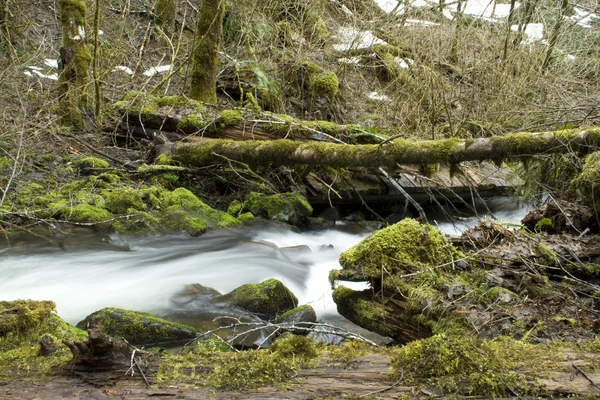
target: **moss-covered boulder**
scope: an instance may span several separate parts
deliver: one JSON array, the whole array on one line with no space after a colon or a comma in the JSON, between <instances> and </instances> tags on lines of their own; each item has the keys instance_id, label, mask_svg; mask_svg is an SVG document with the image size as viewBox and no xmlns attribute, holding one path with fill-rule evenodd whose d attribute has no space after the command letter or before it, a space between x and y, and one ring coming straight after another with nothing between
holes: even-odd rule
<instances>
[{"instance_id":1,"label":"moss-covered boulder","mask_svg":"<svg viewBox=\"0 0 600 400\"><path fill-rule=\"evenodd\" d=\"M302 305L286 312L276 318L275 323L284 324L289 324L305 328L312 328L317 321L317 316L314 308L310 305ZM310 330L300 329L292 329L291 332L297 335L307 335Z\"/></svg>"},{"instance_id":2,"label":"moss-covered boulder","mask_svg":"<svg viewBox=\"0 0 600 400\"><path fill-rule=\"evenodd\" d=\"M352 278L352 280L364 280L379 279L385 269L387 274L401 274L412 273L443 264L450 263L457 254L456 250L444 237L439 230L429 224L421 224L416 220L408 218L376 232L349 250L341 254L339 263L343 266L342 276Z\"/></svg>"},{"instance_id":3,"label":"moss-covered boulder","mask_svg":"<svg viewBox=\"0 0 600 400\"><path fill-rule=\"evenodd\" d=\"M287 193L271 195L266 195L254 192L251 192L244 201L243 210L250 212L254 215L262 217L266 219L288 223L294 225L299 225L305 223L312 214L313 209L309 203L300 195L296 193Z\"/></svg>"},{"instance_id":4,"label":"moss-covered boulder","mask_svg":"<svg viewBox=\"0 0 600 400\"><path fill-rule=\"evenodd\" d=\"M235 289L231 292L224 295L213 298L212 301L215 304L224 304L247 311L261 318L270 320L275 318L279 315L295 308L298 303L297 297L280 281L276 279L269 279L257 284L246 284Z\"/></svg>"},{"instance_id":5,"label":"moss-covered boulder","mask_svg":"<svg viewBox=\"0 0 600 400\"><path fill-rule=\"evenodd\" d=\"M127 310L116 308L104 308L88 316L76 325L81 329L92 329L97 328L107 335L117 337L122 337L132 344L143 345L167 343L189 340L194 338L197 334L196 330L191 327L167 321L147 313Z\"/></svg>"},{"instance_id":6,"label":"moss-covered boulder","mask_svg":"<svg viewBox=\"0 0 600 400\"><path fill-rule=\"evenodd\" d=\"M55 304L50 301L17 300L15 301L0 301L0 378L23 374L44 374L49 372L54 368L64 366L72 357L70 350L62 344L62 340L81 340L87 337L87 333L69 325L54 312Z\"/></svg>"}]
</instances>

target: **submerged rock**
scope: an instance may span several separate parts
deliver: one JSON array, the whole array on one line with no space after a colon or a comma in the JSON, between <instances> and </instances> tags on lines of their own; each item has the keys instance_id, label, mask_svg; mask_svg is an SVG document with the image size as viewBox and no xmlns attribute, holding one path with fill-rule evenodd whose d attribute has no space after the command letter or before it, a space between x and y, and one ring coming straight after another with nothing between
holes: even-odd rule
<instances>
[{"instance_id":1,"label":"submerged rock","mask_svg":"<svg viewBox=\"0 0 600 400\"><path fill-rule=\"evenodd\" d=\"M94 329L98 329L109 336L122 337L132 344L155 344L173 342L192 339L198 334L195 329L191 327L167 321L147 313L127 310L116 308L106 308L93 313L77 324L78 328L87 330Z\"/></svg>"},{"instance_id":2,"label":"submerged rock","mask_svg":"<svg viewBox=\"0 0 600 400\"><path fill-rule=\"evenodd\" d=\"M298 303L298 299L281 281L274 279L268 279L261 283L257 284L246 284L235 289L231 292L221 296L214 297L211 301L214 304L226 304L229 306L238 308L256 315L264 319L274 319L279 315L296 307Z\"/></svg>"}]
</instances>

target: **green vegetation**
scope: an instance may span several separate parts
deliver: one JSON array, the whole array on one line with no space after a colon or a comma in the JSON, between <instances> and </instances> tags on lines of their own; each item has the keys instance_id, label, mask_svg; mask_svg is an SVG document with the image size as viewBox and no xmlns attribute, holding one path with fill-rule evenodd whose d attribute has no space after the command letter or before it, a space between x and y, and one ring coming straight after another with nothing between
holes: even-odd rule
<instances>
[{"instance_id":1,"label":"green vegetation","mask_svg":"<svg viewBox=\"0 0 600 400\"><path fill-rule=\"evenodd\" d=\"M84 340L87 336L86 332L76 329L65 322L54 313L55 303L48 301L18 300L9 302L5 301L0 301L0 377L13 377L17 375L32 375L43 376L55 368L61 367L71 360L72 356L70 350L62 344L62 340ZM44 341L44 347L40 344Z\"/></svg>"},{"instance_id":2,"label":"green vegetation","mask_svg":"<svg viewBox=\"0 0 600 400\"><path fill-rule=\"evenodd\" d=\"M308 217L312 215L312 207L303 197L296 193L287 193L271 195L270 196L252 192L245 199L243 205L243 210L250 212L254 215L263 217L267 219L298 225L304 223Z\"/></svg>"},{"instance_id":3,"label":"green vegetation","mask_svg":"<svg viewBox=\"0 0 600 400\"><path fill-rule=\"evenodd\" d=\"M258 284L245 284L224 295L216 297L212 300L215 303L225 303L229 305L252 313L260 316L266 319L273 319L279 315L295 308L298 304L298 299L281 281L270 278Z\"/></svg>"},{"instance_id":4,"label":"green vegetation","mask_svg":"<svg viewBox=\"0 0 600 400\"><path fill-rule=\"evenodd\" d=\"M85 329L97 328L107 335L115 337L122 337L132 344L137 345L162 344L173 342L189 340L195 337L197 333L195 329L187 326L170 322L147 313L127 310L116 308L105 308L90 315L78 324L78 328Z\"/></svg>"}]
</instances>

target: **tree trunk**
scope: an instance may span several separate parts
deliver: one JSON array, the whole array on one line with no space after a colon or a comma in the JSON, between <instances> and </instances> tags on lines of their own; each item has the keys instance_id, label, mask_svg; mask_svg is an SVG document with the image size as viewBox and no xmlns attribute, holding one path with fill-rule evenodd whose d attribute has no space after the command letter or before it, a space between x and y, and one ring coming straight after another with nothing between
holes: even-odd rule
<instances>
[{"instance_id":1,"label":"tree trunk","mask_svg":"<svg viewBox=\"0 0 600 400\"><path fill-rule=\"evenodd\" d=\"M175 26L177 10L177 2L174 0L157 0L155 8L156 22L156 26L163 30L167 36L172 35L175 31Z\"/></svg>"},{"instance_id":2,"label":"tree trunk","mask_svg":"<svg viewBox=\"0 0 600 400\"><path fill-rule=\"evenodd\" d=\"M548 42L549 42L544 60L541 69L542 73L546 72L550 64L557 40L566 14L569 12L570 6L569 0L562 0L561 7L557 20L554 26Z\"/></svg>"},{"instance_id":3,"label":"tree trunk","mask_svg":"<svg viewBox=\"0 0 600 400\"><path fill-rule=\"evenodd\" d=\"M86 45L86 23L85 18L87 9L84 0L59 0L60 17L63 33L63 46L60 50L61 59L59 81L61 106L63 125L71 126L76 130L81 130L83 126L83 119L79 108L87 104L85 93L85 88L89 81L89 70L91 59L89 51Z\"/></svg>"},{"instance_id":4,"label":"tree trunk","mask_svg":"<svg viewBox=\"0 0 600 400\"><path fill-rule=\"evenodd\" d=\"M222 39L223 21L223 15L224 11L223 0L202 0L199 10L193 54L193 59L191 77L191 86L189 92L189 96L193 99L209 103L217 103L216 90L216 80L218 71L219 59L219 53Z\"/></svg>"},{"instance_id":5,"label":"tree trunk","mask_svg":"<svg viewBox=\"0 0 600 400\"><path fill-rule=\"evenodd\" d=\"M217 139L202 139L194 142L171 144L166 145L160 150L164 153L171 153L174 159L184 165L200 166L223 163L226 158L246 163L252 166L283 165L296 165L300 164L326 166L335 168L358 167L372 168L383 167L393 167L399 164L413 164L420 165L441 163L450 165L465 161L493 160L499 162L505 159L515 157L526 157L538 154L561 153L572 151L585 153L592 151L600 146L600 128L591 128L584 130L569 130L554 132L530 133L519 133L471 140L448 139L424 141L411 141L399 139L383 145L344 145L320 142L301 142L289 140L257 141L237 141Z\"/></svg>"}]
</instances>

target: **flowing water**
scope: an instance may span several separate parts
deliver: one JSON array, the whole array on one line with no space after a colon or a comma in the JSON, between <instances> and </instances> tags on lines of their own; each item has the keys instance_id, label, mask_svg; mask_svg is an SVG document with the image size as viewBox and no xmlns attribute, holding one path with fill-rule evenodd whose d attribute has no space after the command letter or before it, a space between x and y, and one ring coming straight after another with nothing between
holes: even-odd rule
<instances>
[{"instance_id":1,"label":"flowing water","mask_svg":"<svg viewBox=\"0 0 600 400\"><path fill-rule=\"evenodd\" d=\"M76 323L94 311L111 306L149 312L164 315L178 311L178 305L169 299L188 285L198 283L226 293L246 283L257 283L269 278L277 278L286 284L297 296L301 304L312 304L320 318L330 322L341 322L332 299L328 276L329 271L340 267L338 261L339 255L362 240L369 233L348 233L338 229L299 233L284 229L264 226L236 231L221 231L209 233L199 238L177 235L130 238L84 234L69 237L58 244L44 241L29 241L15 246L0 248L0 301L26 298L56 301L58 314L71 323ZM527 210L511 201L504 200L488 204L500 221L518 222ZM452 223L447 219L451 213L447 210L443 213L430 212L430 222L435 223L446 233L456 233L474 224L477 218L461 219Z\"/></svg>"}]
</instances>

